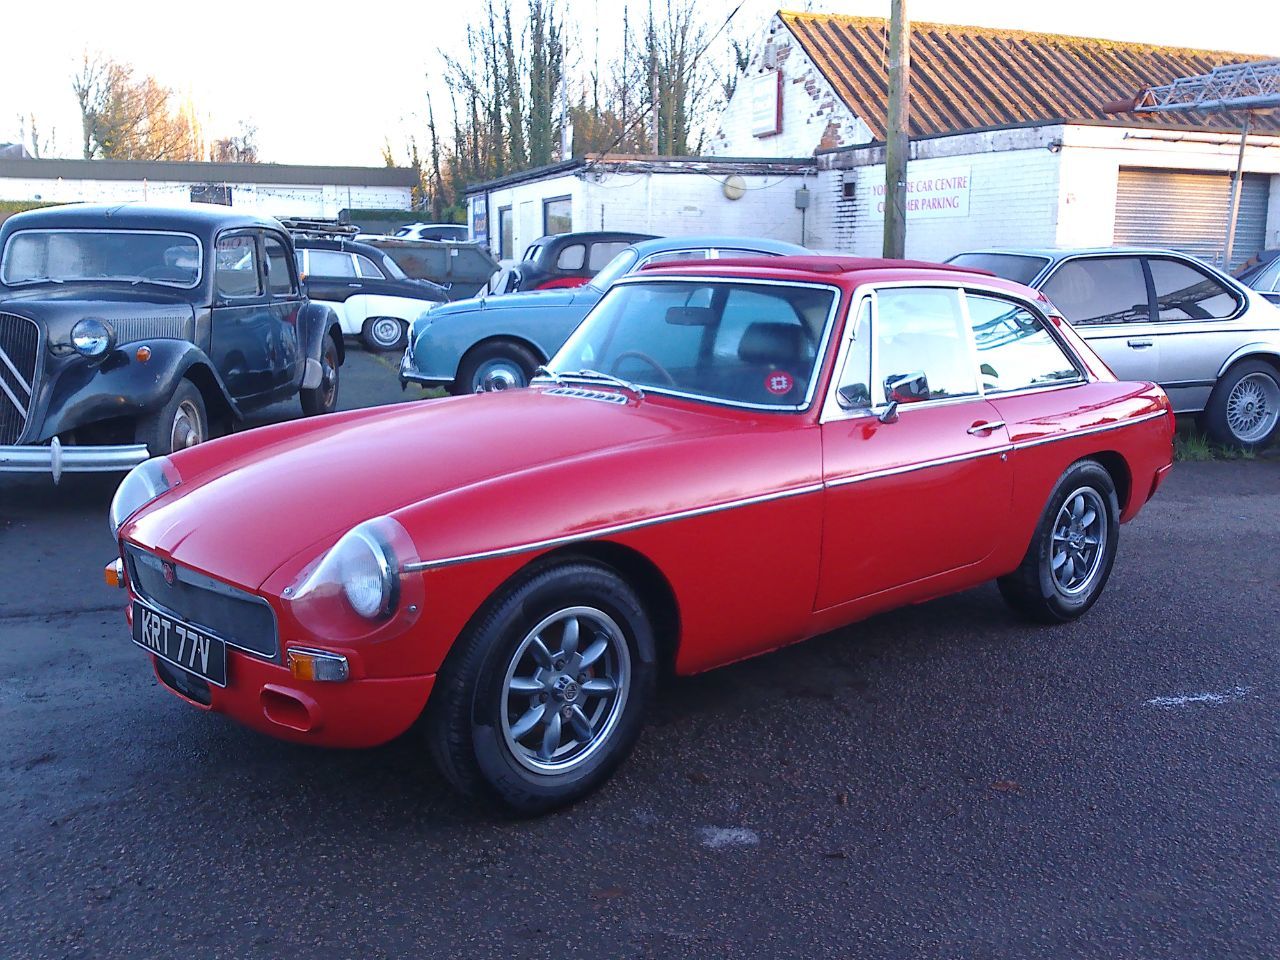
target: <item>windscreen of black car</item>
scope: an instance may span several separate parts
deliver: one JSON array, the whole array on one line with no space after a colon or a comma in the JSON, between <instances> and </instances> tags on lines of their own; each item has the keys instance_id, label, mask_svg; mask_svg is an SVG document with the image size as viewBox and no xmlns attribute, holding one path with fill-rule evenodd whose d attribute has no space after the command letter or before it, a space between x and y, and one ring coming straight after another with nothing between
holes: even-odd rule
<instances>
[{"instance_id":1,"label":"windscreen of black car","mask_svg":"<svg viewBox=\"0 0 1280 960\"><path fill-rule=\"evenodd\" d=\"M949 264L970 269L984 270L1006 279L1026 285L1030 283L1050 261L1046 257L1018 254L990 253L962 253L947 260Z\"/></svg>"},{"instance_id":2,"label":"windscreen of black car","mask_svg":"<svg viewBox=\"0 0 1280 960\"><path fill-rule=\"evenodd\" d=\"M201 249L196 238L184 234L149 231L78 229L62 230L16 230L6 243L0 268L0 279L8 285L44 282L109 281L137 283L141 282L193 288L201 281Z\"/></svg>"},{"instance_id":3,"label":"windscreen of black car","mask_svg":"<svg viewBox=\"0 0 1280 960\"><path fill-rule=\"evenodd\" d=\"M813 380L836 294L828 287L717 281L668 281L615 284L561 349L549 366L566 377L577 371L596 371L626 380L645 389L762 408L799 409L809 402Z\"/></svg>"}]
</instances>

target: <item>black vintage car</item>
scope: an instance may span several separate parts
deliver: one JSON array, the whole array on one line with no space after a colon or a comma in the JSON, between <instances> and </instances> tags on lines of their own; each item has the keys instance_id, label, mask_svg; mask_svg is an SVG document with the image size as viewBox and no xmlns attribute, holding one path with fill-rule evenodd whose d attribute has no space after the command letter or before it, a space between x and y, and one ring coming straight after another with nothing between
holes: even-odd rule
<instances>
[{"instance_id":1,"label":"black vintage car","mask_svg":"<svg viewBox=\"0 0 1280 960\"><path fill-rule=\"evenodd\" d=\"M254 409L297 394L306 415L334 411L344 347L338 319L332 308L309 302L296 269L292 239L277 221L210 206L72 205L17 214L0 226L0 472L107 471L125 469L147 458L198 443Z\"/></svg>"},{"instance_id":2,"label":"black vintage car","mask_svg":"<svg viewBox=\"0 0 1280 960\"><path fill-rule=\"evenodd\" d=\"M529 245L520 261L512 266L502 285L495 293L510 293L581 286L592 278L620 252L633 243L656 238L651 235L616 231L586 231L540 237Z\"/></svg>"}]
</instances>

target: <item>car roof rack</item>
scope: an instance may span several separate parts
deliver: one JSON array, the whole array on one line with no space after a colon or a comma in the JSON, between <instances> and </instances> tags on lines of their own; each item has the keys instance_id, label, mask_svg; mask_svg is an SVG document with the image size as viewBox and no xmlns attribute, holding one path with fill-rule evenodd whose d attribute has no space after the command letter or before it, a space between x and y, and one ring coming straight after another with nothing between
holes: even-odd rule
<instances>
[{"instance_id":1,"label":"car roof rack","mask_svg":"<svg viewBox=\"0 0 1280 960\"><path fill-rule=\"evenodd\" d=\"M357 225L328 219L315 219L281 218L280 223L292 234L296 237L323 239L327 238L352 239L361 231Z\"/></svg>"}]
</instances>

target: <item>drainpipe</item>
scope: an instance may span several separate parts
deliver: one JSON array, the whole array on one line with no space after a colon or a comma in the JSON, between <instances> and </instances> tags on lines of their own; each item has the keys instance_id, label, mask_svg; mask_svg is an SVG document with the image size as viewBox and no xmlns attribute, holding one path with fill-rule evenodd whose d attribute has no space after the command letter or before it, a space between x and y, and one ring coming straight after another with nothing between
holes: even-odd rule
<instances>
[{"instance_id":1,"label":"drainpipe","mask_svg":"<svg viewBox=\"0 0 1280 960\"><path fill-rule=\"evenodd\" d=\"M1252 111L1246 111L1239 144L1237 165L1232 185L1228 223L1221 266L1224 272L1229 272L1234 243L1242 181L1244 155L1252 118Z\"/></svg>"}]
</instances>

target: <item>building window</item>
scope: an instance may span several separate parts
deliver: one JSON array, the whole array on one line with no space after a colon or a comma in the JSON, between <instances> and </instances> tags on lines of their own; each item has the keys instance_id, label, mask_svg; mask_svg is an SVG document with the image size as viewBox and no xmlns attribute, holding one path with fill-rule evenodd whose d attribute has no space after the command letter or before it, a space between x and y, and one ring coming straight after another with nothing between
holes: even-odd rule
<instances>
[{"instance_id":1,"label":"building window","mask_svg":"<svg viewBox=\"0 0 1280 960\"><path fill-rule=\"evenodd\" d=\"M504 261L513 258L513 215L511 206L499 207L498 214L499 258Z\"/></svg>"},{"instance_id":2,"label":"building window","mask_svg":"<svg viewBox=\"0 0 1280 960\"><path fill-rule=\"evenodd\" d=\"M548 236L571 232L572 228L571 207L571 197L565 196L544 200L543 205L543 235Z\"/></svg>"},{"instance_id":3,"label":"building window","mask_svg":"<svg viewBox=\"0 0 1280 960\"><path fill-rule=\"evenodd\" d=\"M842 184L842 199L851 200L855 198L856 192L856 181L850 180L845 180Z\"/></svg>"}]
</instances>

